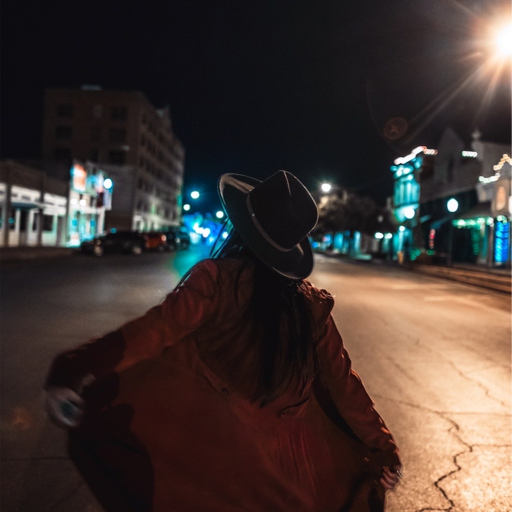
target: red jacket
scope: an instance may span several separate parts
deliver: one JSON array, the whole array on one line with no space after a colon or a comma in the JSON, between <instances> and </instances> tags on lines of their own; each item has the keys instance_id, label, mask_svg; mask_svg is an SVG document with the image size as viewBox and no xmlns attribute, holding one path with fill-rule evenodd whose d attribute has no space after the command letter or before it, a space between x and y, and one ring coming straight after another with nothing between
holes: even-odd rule
<instances>
[{"instance_id":1,"label":"red jacket","mask_svg":"<svg viewBox=\"0 0 512 512\"><path fill-rule=\"evenodd\" d=\"M302 389L291 389L262 409L247 398L255 377L255 333L237 321L247 308L251 290L252 268L248 265L235 288L235 278L241 262L235 260L204 260L195 267L186 281L142 317L127 323L116 331L56 357L45 385L76 387L85 374L93 374L97 380L85 393L87 409L83 424L70 432L70 453L75 463L107 510L143 510L188 512L275 511L337 511L347 504L357 479L355 454L344 433L327 417L312 390L312 377ZM314 317L320 380L338 411L355 434L387 465L399 464L397 446L355 372L330 313L334 302L331 295L308 284L310 306Z\"/></svg>"}]
</instances>

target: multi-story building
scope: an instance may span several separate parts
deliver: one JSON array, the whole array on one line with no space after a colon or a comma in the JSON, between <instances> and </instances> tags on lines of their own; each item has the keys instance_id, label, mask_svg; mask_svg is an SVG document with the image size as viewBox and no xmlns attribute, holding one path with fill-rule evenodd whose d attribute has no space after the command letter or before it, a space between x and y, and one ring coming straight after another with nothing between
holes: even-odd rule
<instances>
[{"instance_id":1,"label":"multi-story building","mask_svg":"<svg viewBox=\"0 0 512 512\"><path fill-rule=\"evenodd\" d=\"M434 165L421 169L420 180L421 191L420 198L420 209L426 250L447 255L448 261L453 261L486 264L490 266L509 263L508 251L509 212L508 197L501 208L494 208L493 203L495 196L495 183L500 177L500 172L496 172L496 167L505 165L506 158L511 153L509 145L480 140L480 133L476 131L471 142L464 141L453 129L447 128L440 140ZM502 171L501 182L508 184L509 178L505 176L506 168ZM500 240L504 239L498 251L496 235Z\"/></svg>"},{"instance_id":2,"label":"multi-story building","mask_svg":"<svg viewBox=\"0 0 512 512\"><path fill-rule=\"evenodd\" d=\"M420 145L412 151L409 155L395 159L394 164L391 168L394 180L394 194L390 206L393 212L395 219L399 225L397 233L393 238L393 247L390 251L399 259L403 258L407 260L414 259L422 245L421 238L419 234L419 210L420 190L419 177L420 171L432 165L432 158L438 152Z\"/></svg>"},{"instance_id":3,"label":"multi-story building","mask_svg":"<svg viewBox=\"0 0 512 512\"><path fill-rule=\"evenodd\" d=\"M147 230L159 229L180 224L183 175L184 148L173 132L168 108L157 110L141 92L104 90L95 86L85 86L80 89L46 89L42 151L43 160L67 163L70 167L75 159L107 172L114 182L112 209L106 213L105 228Z\"/></svg>"}]
</instances>

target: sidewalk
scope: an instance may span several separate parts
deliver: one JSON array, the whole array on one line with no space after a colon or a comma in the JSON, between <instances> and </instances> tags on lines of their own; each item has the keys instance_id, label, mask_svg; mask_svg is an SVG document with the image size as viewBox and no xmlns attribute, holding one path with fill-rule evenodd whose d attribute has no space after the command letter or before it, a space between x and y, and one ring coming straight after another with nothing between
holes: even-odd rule
<instances>
[{"instance_id":1,"label":"sidewalk","mask_svg":"<svg viewBox=\"0 0 512 512\"><path fill-rule=\"evenodd\" d=\"M461 263L457 263L450 267L438 265L430 265L410 263L400 265L395 261L366 258L352 258L344 254L322 252L325 256L343 259L350 261L389 265L404 269L456 281L510 294L512 290L511 270L507 269L489 269L475 265Z\"/></svg>"},{"instance_id":2,"label":"sidewalk","mask_svg":"<svg viewBox=\"0 0 512 512\"><path fill-rule=\"evenodd\" d=\"M19 246L15 247L0 247L0 263L24 260L29 260L45 258L66 257L77 253L79 249L72 247L73 248L63 247L51 247L43 246L39 247L31 246Z\"/></svg>"}]
</instances>

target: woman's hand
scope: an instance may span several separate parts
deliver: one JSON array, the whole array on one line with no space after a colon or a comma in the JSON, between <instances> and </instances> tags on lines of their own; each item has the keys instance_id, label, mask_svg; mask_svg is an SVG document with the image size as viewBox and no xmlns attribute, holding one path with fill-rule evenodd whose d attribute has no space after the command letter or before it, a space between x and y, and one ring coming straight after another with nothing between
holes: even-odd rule
<instances>
[{"instance_id":1,"label":"woman's hand","mask_svg":"<svg viewBox=\"0 0 512 512\"><path fill-rule=\"evenodd\" d=\"M399 481L402 477L401 469L401 465L399 465L390 467L386 466L383 468L382 475L380 482L386 490L393 490L398 485Z\"/></svg>"},{"instance_id":2,"label":"woman's hand","mask_svg":"<svg viewBox=\"0 0 512 512\"><path fill-rule=\"evenodd\" d=\"M50 387L46 390L45 403L45 408L51 420L59 426L65 428L74 428L79 426L83 418L85 404L81 396L71 389L63 387Z\"/></svg>"}]
</instances>

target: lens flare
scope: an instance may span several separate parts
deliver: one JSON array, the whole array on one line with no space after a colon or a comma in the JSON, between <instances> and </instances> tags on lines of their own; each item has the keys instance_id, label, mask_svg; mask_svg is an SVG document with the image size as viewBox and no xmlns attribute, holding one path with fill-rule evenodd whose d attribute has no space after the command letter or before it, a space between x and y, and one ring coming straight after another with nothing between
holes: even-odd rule
<instances>
[{"instance_id":1,"label":"lens flare","mask_svg":"<svg viewBox=\"0 0 512 512\"><path fill-rule=\"evenodd\" d=\"M497 32L495 40L495 46L497 54L502 57L507 57L512 56L512 24L508 24L504 26Z\"/></svg>"}]
</instances>

